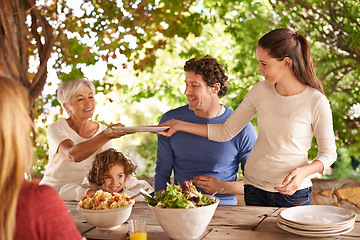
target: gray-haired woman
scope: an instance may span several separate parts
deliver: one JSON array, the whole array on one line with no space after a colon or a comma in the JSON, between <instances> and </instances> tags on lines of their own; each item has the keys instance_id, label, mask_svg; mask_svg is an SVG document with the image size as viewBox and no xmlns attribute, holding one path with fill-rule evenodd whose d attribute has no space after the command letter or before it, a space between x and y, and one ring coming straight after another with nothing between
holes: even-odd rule
<instances>
[{"instance_id":1,"label":"gray-haired woman","mask_svg":"<svg viewBox=\"0 0 360 240\"><path fill-rule=\"evenodd\" d=\"M112 147L112 139L120 137L130 133L125 133L91 120L95 110L95 89L93 84L89 80L83 79L69 81L60 83L57 95L58 100L69 116L67 119L62 119L50 125L47 130L49 146L49 161L43 178L40 184L46 184L51 186L57 191L76 191L75 187L68 187L73 185L66 185L76 183L80 184L89 171L96 154ZM124 126L120 123L112 126Z\"/></svg>"}]
</instances>

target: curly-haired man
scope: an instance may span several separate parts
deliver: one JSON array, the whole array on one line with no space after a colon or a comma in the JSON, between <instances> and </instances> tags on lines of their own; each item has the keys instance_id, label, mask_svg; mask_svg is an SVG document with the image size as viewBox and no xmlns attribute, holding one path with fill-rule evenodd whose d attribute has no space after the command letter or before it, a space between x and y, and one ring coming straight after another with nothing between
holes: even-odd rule
<instances>
[{"instance_id":1,"label":"curly-haired man","mask_svg":"<svg viewBox=\"0 0 360 240\"><path fill-rule=\"evenodd\" d=\"M243 181L237 179L237 174L239 170L239 165L243 171L248 156L256 140L257 136L256 131L250 122L244 129L237 134L232 140L222 143L211 141L206 138L194 135L184 132L177 132L169 138L158 134L158 144L157 159L155 173L155 190L158 191L166 188L166 183L170 181L172 173L174 178L173 183L181 183L185 180L192 180L199 190L205 193L211 194L218 190L222 189L217 196L220 198L220 204L229 205L237 205L236 195L243 194ZM188 104L178 108L169 111L162 116L160 123L173 119L202 124L224 123L233 111L220 103L220 98L226 94L228 90L227 84L228 78L223 67L218 63L216 59L210 56L206 56L202 58L194 58L187 61L184 66L186 87L185 94L188 100Z\"/></svg>"}]
</instances>

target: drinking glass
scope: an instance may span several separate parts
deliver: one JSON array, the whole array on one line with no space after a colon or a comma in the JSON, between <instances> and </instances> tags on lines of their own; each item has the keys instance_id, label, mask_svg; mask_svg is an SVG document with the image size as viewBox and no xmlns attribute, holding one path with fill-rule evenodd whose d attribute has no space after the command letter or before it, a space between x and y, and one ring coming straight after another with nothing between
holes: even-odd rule
<instances>
[{"instance_id":1,"label":"drinking glass","mask_svg":"<svg viewBox=\"0 0 360 240\"><path fill-rule=\"evenodd\" d=\"M133 219L129 221L129 228L130 240L147 240L147 223L145 219Z\"/></svg>"},{"instance_id":2,"label":"drinking glass","mask_svg":"<svg viewBox=\"0 0 360 240\"><path fill-rule=\"evenodd\" d=\"M29 182L32 182L32 176L31 171L26 171L24 174L25 180Z\"/></svg>"}]
</instances>

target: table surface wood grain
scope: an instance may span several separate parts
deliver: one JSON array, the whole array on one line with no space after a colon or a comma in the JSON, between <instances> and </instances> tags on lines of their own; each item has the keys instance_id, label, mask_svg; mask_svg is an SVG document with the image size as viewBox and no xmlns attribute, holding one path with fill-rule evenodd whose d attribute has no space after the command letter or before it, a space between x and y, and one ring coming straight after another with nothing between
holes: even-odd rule
<instances>
[{"instance_id":1,"label":"table surface wood grain","mask_svg":"<svg viewBox=\"0 0 360 240\"><path fill-rule=\"evenodd\" d=\"M342 239L351 240L360 239L360 217L358 214L353 230L348 233L324 238L314 237L306 237L293 234L285 231L277 226L277 214L284 209L276 207L260 207L219 205L215 212L213 217L210 223L207 227L205 231L199 239L204 240L220 240L245 239L274 240L311 239L315 240L330 239ZM89 240L94 239L120 239L128 240L128 223L126 222L118 229L110 231L102 231L87 223L82 213L77 207L77 202L66 202L69 212L81 234ZM169 240L171 239L163 230L153 214L147 204L143 202L136 202L134 206L131 214L128 220L136 218L143 218L147 220L148 240Z\"/></svg>"}]
</instances>

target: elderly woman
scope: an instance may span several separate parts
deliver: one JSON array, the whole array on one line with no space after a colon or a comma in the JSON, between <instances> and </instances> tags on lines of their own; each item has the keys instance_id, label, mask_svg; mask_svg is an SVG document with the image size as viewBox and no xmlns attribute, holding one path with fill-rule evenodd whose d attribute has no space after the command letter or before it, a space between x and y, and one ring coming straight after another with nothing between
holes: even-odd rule
<instances>
[{"instance_id":1,"label":"elderly woman","mask_svg":"<svg viewBox=\"0 0 360 240\"><path fill-rule=\"evenodd\" d=\"M91 165L97 154L112 147L112 143L111 139L117 138L130 133L125 133L91 120L95 110L95 89L93 84L89 81L85 79L79 79L61 83L58 90L57 99L68 114L69 118L60 120L50 125L47 129L49 145L49 161L43 178L40 184L46 184L51 186L57 191L75 191L73 184L80 184L89 171ZM123 126L121 123L112 126Z\"/></svg>"}]
</instances>

